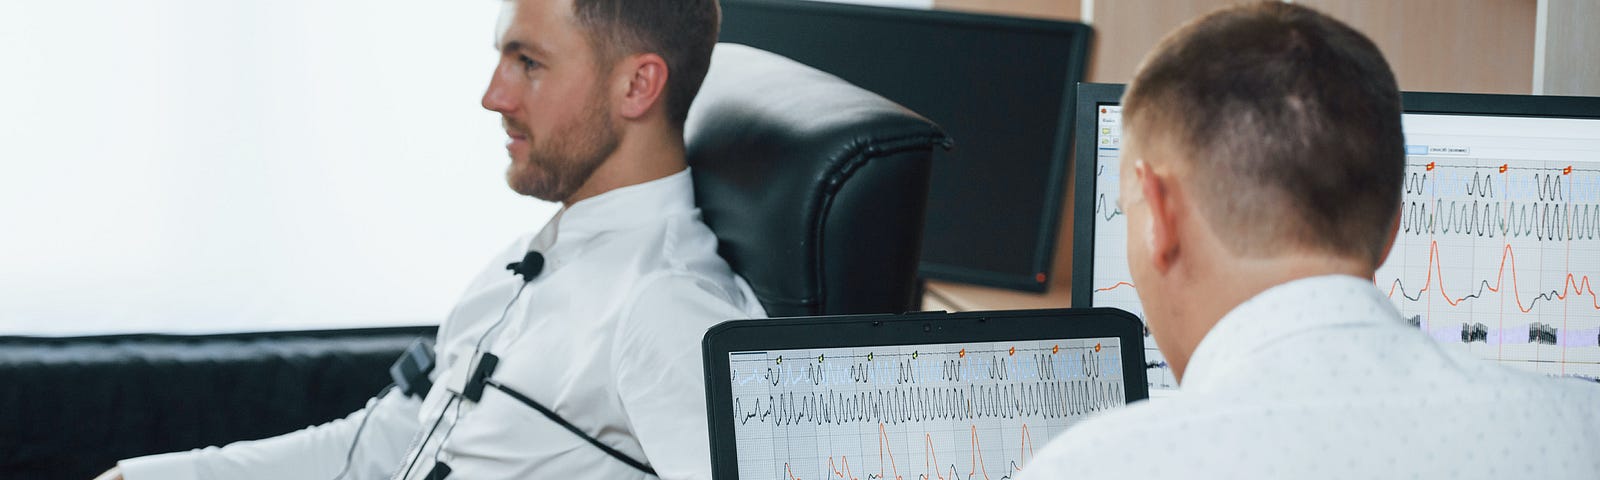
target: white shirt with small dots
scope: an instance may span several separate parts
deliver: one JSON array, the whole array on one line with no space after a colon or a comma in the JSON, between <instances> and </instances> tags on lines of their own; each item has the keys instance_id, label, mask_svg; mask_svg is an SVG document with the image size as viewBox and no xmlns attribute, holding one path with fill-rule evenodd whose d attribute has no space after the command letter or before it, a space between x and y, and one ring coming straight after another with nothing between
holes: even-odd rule
<instances>
[{"instance_id":1,"label":"white shirt with small dots","mask_svg":"<svg viewBox=\"0 0 1600 480\"><path fill-rule=\"evenodd\" d=\"M1059 478L1296 478L1600 479L1600 384L1580 380L1544 377L1481 359L1462 349L1437 342L1407 323L1372 281L1348 276L1325 276L1292 281L1272 288L1243 303L1221 319L1196 348L1177 394L1154 402L1139 403L1089 419L1050 441L1024 469L1021 478L1032 480Z\"/></svg>"}]
</instances>

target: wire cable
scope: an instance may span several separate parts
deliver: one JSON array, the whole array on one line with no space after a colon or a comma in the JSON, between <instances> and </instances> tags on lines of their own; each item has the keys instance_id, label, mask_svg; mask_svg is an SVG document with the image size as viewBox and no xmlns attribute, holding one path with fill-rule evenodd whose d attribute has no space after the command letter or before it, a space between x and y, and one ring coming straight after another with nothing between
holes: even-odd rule
<instances>
[{"instance_id":1,"label":"wire cable","mask_svg":"<svg viewBox=\"0 0 1600 480\"><path fill-rule=\"evenodd\" d=\"M361 435L368 421L372 416L374 412L372 410L383 397L392 389L396 388L396 384L392 383L384 387L367 402L366 413L361 420L348 448L344 467L341 470L334 478L334 480L342 480L348 473L352 466L353 456Z\"/></svg>"}]
</instances>

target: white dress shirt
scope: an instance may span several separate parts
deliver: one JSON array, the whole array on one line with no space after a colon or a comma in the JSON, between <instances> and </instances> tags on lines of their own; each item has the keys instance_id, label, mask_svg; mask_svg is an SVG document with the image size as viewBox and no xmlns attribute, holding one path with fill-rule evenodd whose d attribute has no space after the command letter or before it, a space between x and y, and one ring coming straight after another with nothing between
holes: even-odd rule
<instances>
[{"instance_id":1,"label":"white dress shirt","mask_svg":"<svg viewBox=\"0 0 1600 480\"><path fill-rule=\"evenodd\" d=\"M408 479L422 478L439 460L449 465L452 479L575 478L651 478L606 454L502 391L487 388L478 402L451 399L452 372L465 372L479 344L501 359L491 378L537 401L612 448L650 465L663 479L709 478L709 451L700 341L707 327L729 319L762 317L765 313L749 287L716 253L716 238L700 219L688 170L666 178L605 193L564 208L538 234L520 240L490 262L438 330L433 387L421 401L392 392L349 417L274 438L121 461L125 479L333 479L344 466L346 454L362 417L370 416L357 445L348 479L400 478L415 457ZM531 249L544 253L543 271L517 295L524 282L504 269Z\"/></svg>"},{"instance_id":2,"label":"white dress shirt","mask_svg":"<svg viewBox=\"0 0 1600 480\"><path fill-rule=\"evenodd\" d=\"M1081 478L1481 478L1600 479L1600 384L1543 377L1482 360L1464 350L1440 344L1407 323L1372 281L1346 276L1326 276L1300 280L1274 287L1243 303L1221 319L1197 347L1176 396L1109 412L1073 427L1049 443L1024 470L1024 479Z\"/></svg>"}]
</instances>

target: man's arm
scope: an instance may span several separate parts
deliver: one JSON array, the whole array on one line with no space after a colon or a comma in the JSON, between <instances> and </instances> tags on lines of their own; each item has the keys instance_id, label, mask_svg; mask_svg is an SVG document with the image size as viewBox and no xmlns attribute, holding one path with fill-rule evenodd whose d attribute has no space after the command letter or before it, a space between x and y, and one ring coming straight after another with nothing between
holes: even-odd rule
<instances>
[{"instance_id":1,"label":"man's arm","mask_svg":"<svg viewBox=\"0 0 1600 480\"><path fill-rule=\"evenodd\" d=\"M723 321L752 316L733 305L726 294L696 278L685 276L673 276L657 279L645 285L620 326L612 354L616 372L614 380L632 429L653 468L663 480L710 479L710 458L701 348L701 340L707 328Z\"/></svg>"},{"instance_id":2,"label":"man's arm","mask_svg":"<svg viewBox=\"0 0 1600 480\"><path fill-rule=\"evenodd\" d=\"M333 479L345 466L357 428L361 429L359 441L354 443L354 452L346 479L381 478L389 475L404 453L418 427L417 416L421 401L391 390L386 395L344 418L269 439L233 443L221 448L216 447L122 460L117 467L96 480L124 479L129 480L165 479L188 480L222 479L237 480L294 478L315 479Z\"/></svg>"}]
</instances>

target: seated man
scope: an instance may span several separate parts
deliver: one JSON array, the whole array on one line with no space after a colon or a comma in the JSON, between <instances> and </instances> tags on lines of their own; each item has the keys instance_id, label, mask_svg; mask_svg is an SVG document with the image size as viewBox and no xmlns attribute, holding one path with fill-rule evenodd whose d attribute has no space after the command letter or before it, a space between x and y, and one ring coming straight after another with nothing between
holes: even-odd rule
<instances>
[{"instance_id":1,"label":"seated man","mask_svg":"<svg viewBox=\"0 0 1600 480\"><path fill-rule=\"evenodd\" d=\"M1408 324L1372 279L1396 238L1405 161L1399 94L1394 75L1372 42L1346 25L1301 5L1273 2L1225 9L1188 24L1169 36L1146 58L1123 99L1124 140L1120 205L1127 215L1127 258L1151 331L1183 386L1176 395L1088 420L1054 439L1025 469L1024 478L1590 478L1600 477L1600 385L1515 371L1442 345Z\"/></svg>"},{"instance_id":2,"label":"seated man","mask_svg":"<svg viewBox=\"0 0 1600 480\"><path fill-rule=\"evenodd\" d=\"M765 316L749 286L717 255L717 240L700 219L685 158L683 128L689 106L704 79L718 32L719 12L716 0L506 0L498 26L500 59L481 102L501 115L509 141L508 183L516 192L564 205L539 233L519 240L491 260L438 331L432 388L418 400L393 389L346 418L270 439L123 461L105 477L177 479L573 478L709 478L709 458L699 342L706 328L723 320ZM582 433L571 431L531 404L544 407ZM517 276L505 269L519 261Z\"/></svg>"}]
</instances>

